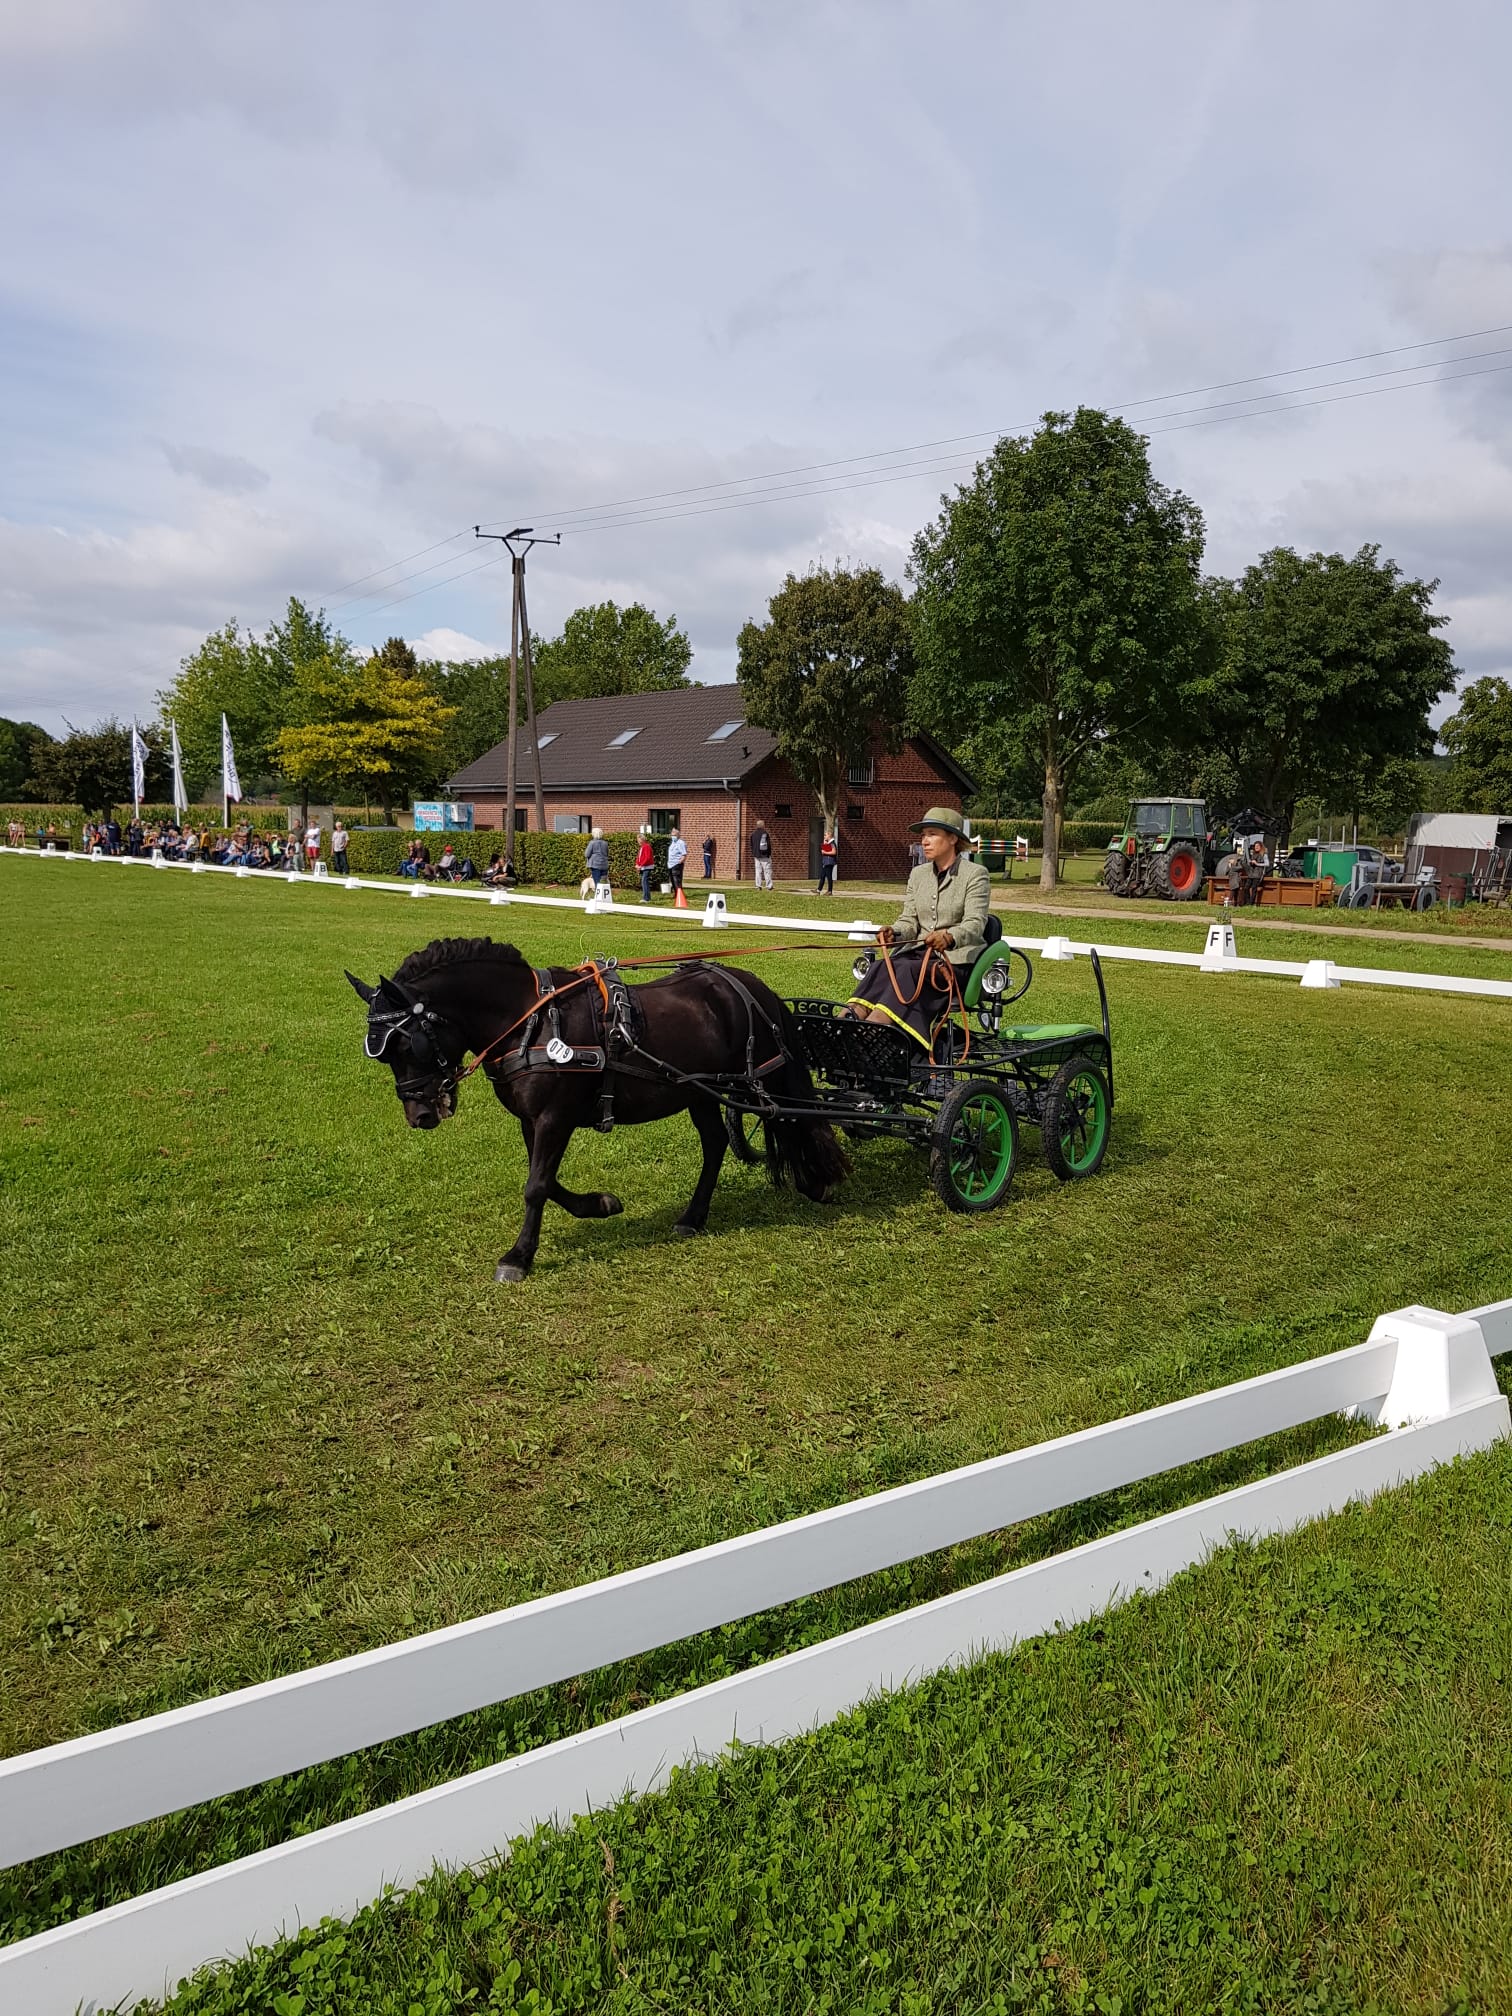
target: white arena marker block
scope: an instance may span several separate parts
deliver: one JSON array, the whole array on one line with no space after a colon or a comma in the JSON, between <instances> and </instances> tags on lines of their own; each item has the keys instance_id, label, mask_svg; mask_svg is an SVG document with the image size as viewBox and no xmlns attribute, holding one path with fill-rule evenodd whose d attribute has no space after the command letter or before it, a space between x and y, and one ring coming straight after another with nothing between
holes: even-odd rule
<instances>
[{"instance_id":1,"label":"white arena marker block","mask_svg":"<svg viewBox=\"0 0 1512 2016\"><path fill-rule=\"evenodd\" d=\"M490 900L492 905L499 906L506 906L512 901L508 893L500 891L492 894Z\"/></svg>"},{"instance_id":2,"label":"white arena marker block","mask_svg":"<svg viewBox=\"0 0 1512 2016\"><path fill-rule=\"evenodd\" d=\"M1051 936L1045 942L1041 956L1043 960L1067 962L1074 960L1075 956L1071 940L1063 936Z\"/></svg>"},{"instance_id":3,"label":"white arena marker block","mask_svg":"<svg viewBox=\"0 0 1512 2016\"><path fill-rule=\"evenodd\" d=\"M1227 922L1209 926L1205 948L1201 960L1200 970L1206 972L1234 971L1238 958L1233 926Z\"/></svg>"},{"instance_id":4,"label":"white arena marker block","mask_svg":"<svg viewBox=\"0 0 1512 2016\"><path fill-rule=\"evenodd\" d=\"M702 928L728 928L727 903L724 894L712 891L707 898L702 919Z\"/></svg>"},{"instance_id":5,"label":"white arena marker block","mask_svg":"<svg viewBox=\"0 0 1512 2016\"><path fill-rule=\"evenodd\" d=\"M344 880L343 887L348 890L354 890L360 888L360 881L355 877L349 876Z\"/></svg>"},{"instance_id":6,"label":"white arena marker block","mask_svg":"<svg viewBox=\"0 0 1512 2016\"><path fill-rule=\"evenodd\" d=\"M1467 1407L1499 1397L1496 1376L1479 1323L1472 1317L1441 1312L1421 1305L1413 1305L1377 1318L1368 1341L1395 1340L1398 1350L1391 1384L1375 1418L1386 1430L1441 1420Z\"/></svg>"},{"instance_id":7,"label":"white arena marker block","mask_svg":"<svg viewBox=\"0 0 1512 2016\"><path fill-rule=\"evenodd\" d=\"M416 899L425 897L429 893L425 886L417 882L413 887L411 891L411 897Z\"/></svg>"},{"instance_id":8,"label":"white arena marker block","mask_svg":"<svg viewBox=\"0 0 1512 2016\"><path fill-rule=\"evenodd\" d=\"M249 878L253 871L244 864L239 864L235 871L237 878Z\"/></svg>"},{"instance_id":9,"label":"white arena marker block","mask_svg":"<svg viewBox=\"0 0 1512 2016\"><path fill-rule=\"evenodd\" d=\"M156 868L163 868L168 865L160 849L155 847L151 854L151 865Z\"/></svg>"},{"instance_id":10,"label":"white arena marker block","mask_svg":"<svg viewBox=\"0 0 1512 2016\"><path fill-rule=\"evenodd\" d=\"M325 878L328 874L328 865L323 861L317 861L314 865L313 872L316 877Z\"/></svg>"},{"instance_id":11,"label":"white arena marker block","mask_svg":"<svg viewBox=\"0 0 1512 2016\"><path fill-rule=\"evenodd\" d=\"M1314 959L1308 961L1300 981L1301 987L1311 989L1338 988L1341 984L1336 974L1333 962L1327 959Z\"/></svg>"}]
</instances>

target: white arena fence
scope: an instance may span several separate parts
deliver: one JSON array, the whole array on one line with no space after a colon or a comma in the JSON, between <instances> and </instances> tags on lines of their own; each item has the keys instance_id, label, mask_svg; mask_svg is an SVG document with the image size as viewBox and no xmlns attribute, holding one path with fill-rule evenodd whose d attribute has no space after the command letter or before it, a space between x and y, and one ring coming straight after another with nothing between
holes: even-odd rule
<instances>
[{"instance_id":1,"label":"white arena fence","mask_svg":"<svg viewBox=\"0 0 1512 2016\"><path fill-rule=\"evenodd\" d=\"M1088 1618L1138 1592L1152 1592L1232 1538L1281 1534L1507 1437L1510 1417L1491 1360L1512 1350L1512 1300L1454 1315L1414 1306L1378 1318L1366 1343L421 1636L0 1763L0 1866L9 1866L482 1707L1342 1411L1383 1430L1336 1452L1047 1558L409 1797L0 1949L0 2009L55 2016L167 1993L194 1968L360 1907L433 1871L482 1864L528 1832L664 1786L675 1767L717 1759L732 1744L770 1744L804 1733L886 1691Z\"/></svg>"},{"instance_id":2,"label":"white arena fence","mask_svg":"<svg viewBox=\"0 0 1512 2016\"><path fill-rule=\"evenodd\" d=\"M107 856L0 846L0 851L35 860L109 862L113 864L329 889L368 890L409 899L458 899L503 907L530 906L567 910L591 917L614 917L715 929L737 924L743 927L835 935L856 943L871 942L879 926L873 921L782 917L729 910L723 892L710 893L703 910L647 907L598 896L588 899L472 889L465 886L333 876L326 872L279 871L168 861L160 857ZM1055 935L1043 938L1004 934L1003 945L1034 952L1050 962L1069 961L1096 952L1101 960L1156 964L1210 973L1240 973L1294 979L1307 989L1330 989L1353 984L1512 999L1512 980L1347 965L1323 958L1303 962L1239 957L1232 923L1211 925L1206 948L1200 953L1109 943L1082 942Z\"/></svg>"}]
</instances>

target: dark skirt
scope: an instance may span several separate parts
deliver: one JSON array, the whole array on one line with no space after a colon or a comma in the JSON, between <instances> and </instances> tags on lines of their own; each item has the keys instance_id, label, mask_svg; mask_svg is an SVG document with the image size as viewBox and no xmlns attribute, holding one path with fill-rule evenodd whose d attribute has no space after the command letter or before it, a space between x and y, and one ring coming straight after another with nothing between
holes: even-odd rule
<instances>
[{"instance_id":1,"label":"dark skirt","mask_svg":"<svg viewBox=\"0 0 1512 2016\"><path fill-rule=\"evenodd\" d=\"M928 1049L936 1022L949 1005L949 994L928 975L921 982L921 970L927 961L931 970L944 963L937 956L917 947L892 952L891 962L898 986L895 990L886 959L878 958L850 997L850 1004L882 1009L888 1017Z\"/></svg>"}]
</instances>

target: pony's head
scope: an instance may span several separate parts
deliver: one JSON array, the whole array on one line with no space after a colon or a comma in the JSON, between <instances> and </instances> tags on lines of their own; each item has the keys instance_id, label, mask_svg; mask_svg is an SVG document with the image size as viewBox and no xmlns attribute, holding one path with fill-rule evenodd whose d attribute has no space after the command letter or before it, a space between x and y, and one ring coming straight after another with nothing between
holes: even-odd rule
<instances>
[{"instance_id":1,"label":"pony's head","mask_svg":"<svg viewBox=\"0 0 1512 2016\"><path fill-rule=\"evenodd\" d=\"M345 977L369 1008L364 1047L367 1057L389 1064L408 1125L431 1130L456 1111L458 1077L467 1047L458 1029L428 1006L420 995L399 981L382 976L376 986L369 986L348 971Z\"/></svg>"}]
</instances>

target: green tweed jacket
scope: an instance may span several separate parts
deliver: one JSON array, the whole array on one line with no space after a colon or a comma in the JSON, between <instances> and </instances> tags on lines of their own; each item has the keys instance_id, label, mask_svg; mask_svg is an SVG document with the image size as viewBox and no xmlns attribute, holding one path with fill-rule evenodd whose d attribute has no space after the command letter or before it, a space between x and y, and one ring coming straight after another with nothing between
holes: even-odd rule
<instances>
[{"instance_id":1,"label":"green tweed jacket","mask_svg":"<svg viewBox=\"0 0 1512 2016\"><path fill-rule=\"evenodd\" d=\"M986 866L966 855L958 854L952 868L941 877L927 861L910 872L903 908L893 927L899 943L906 945L936 929L950 930L954 941L947 955L954 966L971 967L983 949L990 906L991 879Z\"/></svg>"}]
</instances>

